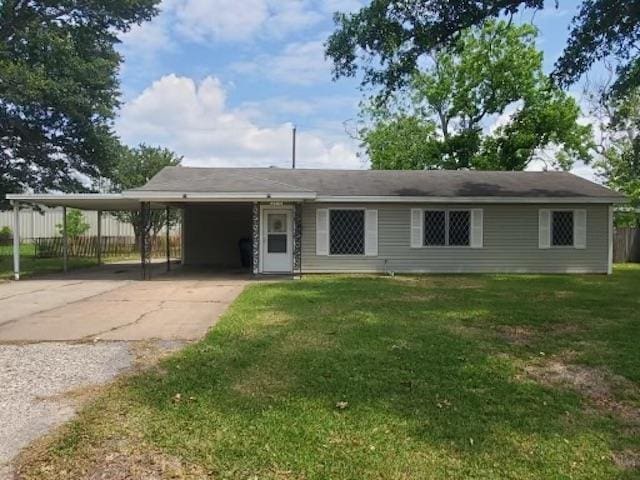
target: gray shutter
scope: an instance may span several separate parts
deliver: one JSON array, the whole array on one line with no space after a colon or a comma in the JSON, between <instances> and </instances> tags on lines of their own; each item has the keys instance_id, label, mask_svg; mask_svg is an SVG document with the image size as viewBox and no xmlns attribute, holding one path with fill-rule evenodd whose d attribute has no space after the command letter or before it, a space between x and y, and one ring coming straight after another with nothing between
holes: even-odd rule
<instances>
[{"instance_id":1,"label":"gray shutter","mask_svg":"<svg viewBox=\"0 0 640 480\"><path fill-rule=\"evenodd\" d=\"M574 247L578 249L586 249L586 240L587 218L587 211L584 209L574 210Z\"/></svg>"},{"instance_id":2,"label":"gray shutter","mask_svg":"<svg viewBox=\"0 0 640 480\"><path fill-rule=\"evenodd\" d=\"M539 232L539 249L546 249L550 248L551 224L551 211L547 209L539 209L539 218L538 222Z\"/></svg>"},{"instance_id":3,"label":"gray shutter","mask_svg":"<svg viewBox=\"0 0 640 480\"><path fill-rule=\"evenodd\" d=\"M411 214L410 224L411 222L410 237L410 243L412 248L418 248L422 247L423 243L423 220L424 218L422 209L411 209L410 216Z\"/></svg>"},{"instance_id":4,"label":"gray shutter","mask_svg":"<svg viewBox=\"0 0 640 480\"><path fill-rule=\"evenodd\" d=\"M471 209L471 230L470 228L471 235L470 244L471 248L483 248L483 209Z\"/></svg>"},{"instance_id":5,"label":"gray shutter","mask_svg":"<svg viewBox=\"0 0 640 480\"><path fill-rule=\"evenodd\" d=\"M329 209L316 209L316 255L329 255Z\"/></svg>"},{"instance_id":6,"label":"gray shutter","mask_svg":"<svg viewBox=\"0 0 640 480\"><path fill-rule=\"evenodd\" d=\"M378 256L378 210L374 209L366 209L365 214L365 256Z\"/></svg>"}]
</instances>

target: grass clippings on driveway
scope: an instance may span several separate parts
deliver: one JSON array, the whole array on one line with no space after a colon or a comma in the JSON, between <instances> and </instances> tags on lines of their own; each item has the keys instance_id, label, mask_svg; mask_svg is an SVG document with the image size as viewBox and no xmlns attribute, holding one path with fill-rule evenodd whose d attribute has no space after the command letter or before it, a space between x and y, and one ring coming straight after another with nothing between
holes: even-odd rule
<instances>
[{"instance_id":1,"label":"grass clippings on driveway","mask_svg":"<svg viewBox=\"0 0 640 480\"><path fill-rule=\"evenodd\" d=\"M640 267L619 267L613 276L541 276L309 277L299 281L249 286L206 339L161 362L157 369L118 382L54 436L26 451L19 469L23 478L99 478L108 471L108 478L257 478L261 479L558 478L585 479L638 477L640 384Z\"/></svg>"}]
</instances>

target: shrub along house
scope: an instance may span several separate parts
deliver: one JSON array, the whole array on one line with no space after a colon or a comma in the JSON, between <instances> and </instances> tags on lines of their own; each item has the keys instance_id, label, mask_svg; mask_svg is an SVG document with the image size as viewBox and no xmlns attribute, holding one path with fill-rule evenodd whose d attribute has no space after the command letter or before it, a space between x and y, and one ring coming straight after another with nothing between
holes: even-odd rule
<instances>
[{"instance_id":1,"label":"shrub along house","mask_svg":"<svg viewBox=\"0 0 640 480\"><path fill-rule=\"evenodd\" d=\"M239 242L243 239L252 239L251 270L255 273L388 272L499 272L610 273L612 265L612 205L625 201L622 195L569 173L545 172L315 170L167 167L141 188L120 194L40 195L8 195L18 209L21 202L82 207L82 203L105 210L142 206L182 208L183 212L183 262L187 265L207 265L219 268L236 268L240 266Z\"/></svg>"}]
</instances>

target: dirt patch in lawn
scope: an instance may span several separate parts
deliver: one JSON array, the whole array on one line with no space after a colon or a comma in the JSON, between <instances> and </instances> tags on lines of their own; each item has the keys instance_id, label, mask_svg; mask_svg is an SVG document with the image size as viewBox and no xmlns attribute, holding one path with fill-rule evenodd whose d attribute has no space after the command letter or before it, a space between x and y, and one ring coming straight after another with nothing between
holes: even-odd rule
<instances>
[{"instance_id":1,"label":"dirt patch in lawn","mask_svg":"<svg viewBox=\"0 0 640 480\"><path fill-rule=\"evenodd\" d=\"M84 478L88 480L115 480L146 479L150 480L159 479L196 479L211 478L204 470L198 466L187 464L177 458L158 452L146 451L142 453L110 453L99 460L87 473Z\"/></svg>"},{"instance_id":2,"label":"dirt patch in lawn","mask_svg":"<svg viewBox=\"0 0 640 480\"><path fill-rule=\"evenodd\" d=\"M544 337L562 337L583 332L584 328L578 325L570 323L560 323L545 326L544 328L535 328L525 325L505 325L496 327L496 335L502 340L512 345L521 346L529 346Z\"/></svg>"},{"instance_id":3,"label":"dirt patch in lawn","mask_svg":"<svg viewBox=\"0 0 640 480\"><path fill-rule=\"evenodd\" d=\"M509 344L521 346L529 345L538 338L538 333L535 329L525 326L501 326L496 329L498 337Z\"/></svg>"},{"instance_id":4,"label":"dirt patch in lawn","mask_svg":"<svg viewBox=\"0 0 640 480\"><path fill-rule=\"evenodd\" d=\"M627 403L616 400L614 392L618 391L637 392L638 388L631 382L625 378L611 373L603 369L589 367L582 365L570 364L557 358L539 364L526 366L525 371L528 376L543 384L553 386L562 386L572 389L589 400L592 406L599 410L611 413L627 424L640 425L640 409Z\"/></svg>"},{"instance_id":5,"label":"dirt patch in lawn","mask_svg":"<svg viewBox=\"0 0 640 480\"><path fill-rule=\"evenodd\" d=\"M640 452L632 450L625 450L621 452L617 452L613 454L613 459L617 466L624 469L631 470L640 470Z\"/></svg>"},{"instance_id":6,"label":"dirt patch in lawn","mask_svg":"<svg viewBox=\"0 0 640 480\"><path fill-rule=\"evenodd\" d=\"M82 456L58 457L51 463L47 463L46 443L22 455L21 463L28 467L23 469L19 467L16 470L16 478L25 479L45 478L55 480L60 480L72 478L80 480L122 480L141 479L150 480L183 479L187 480L212 478L211 472L207 472L201 467L184 461L176 457L161 452L141 442L137 442L135 448L129 440L121 439L108 441L101 445L92 445Z\"/></svg>"},{"instance_id":7,"label":"dirt patch in lawn","mask_svg":"<svg viewBox=\"0 0 640 480\"><path fill-rule=\"evenodd\" d=\"M617 400L614 392L624 392L636 399L640 391L637 386L625 378L603 369L568 363L573 356L571 351L560 359L550 359L539 364L526 366L525 371L527 376L542 384L555 387L560 386L571 389L587 399L589 403L588 409L614 416L624 425L624 431L631 435L640 428L640 408L625 402ZM631 470L640 470L640 452L636 450L627 449L613 453L612 458L615 464L622 469Z\"/></svg>"}]
</instances>

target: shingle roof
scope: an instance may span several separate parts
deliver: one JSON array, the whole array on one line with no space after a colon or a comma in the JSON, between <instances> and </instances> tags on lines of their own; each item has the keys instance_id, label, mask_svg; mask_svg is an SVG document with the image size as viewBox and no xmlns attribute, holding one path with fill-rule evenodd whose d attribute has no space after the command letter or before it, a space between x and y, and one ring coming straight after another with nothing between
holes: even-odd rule
<instances>
[{"instance_id":1,"label":"shingle roof","mask_svg":"<svg viewBox=\"0 0 640 480\"><path fill-rule=\"evenodd\" d=\"M223 193L254 192L279 193L312 192L319 196L414 196L457 197L622 197L620 194L590 181L565 172L517 172L460 170L456 171L433 170L429 171L353 170L284 169L274 168L214 168L166 167L138 190L149 192L200 192Z\"/></svg>"}]
</instances>

